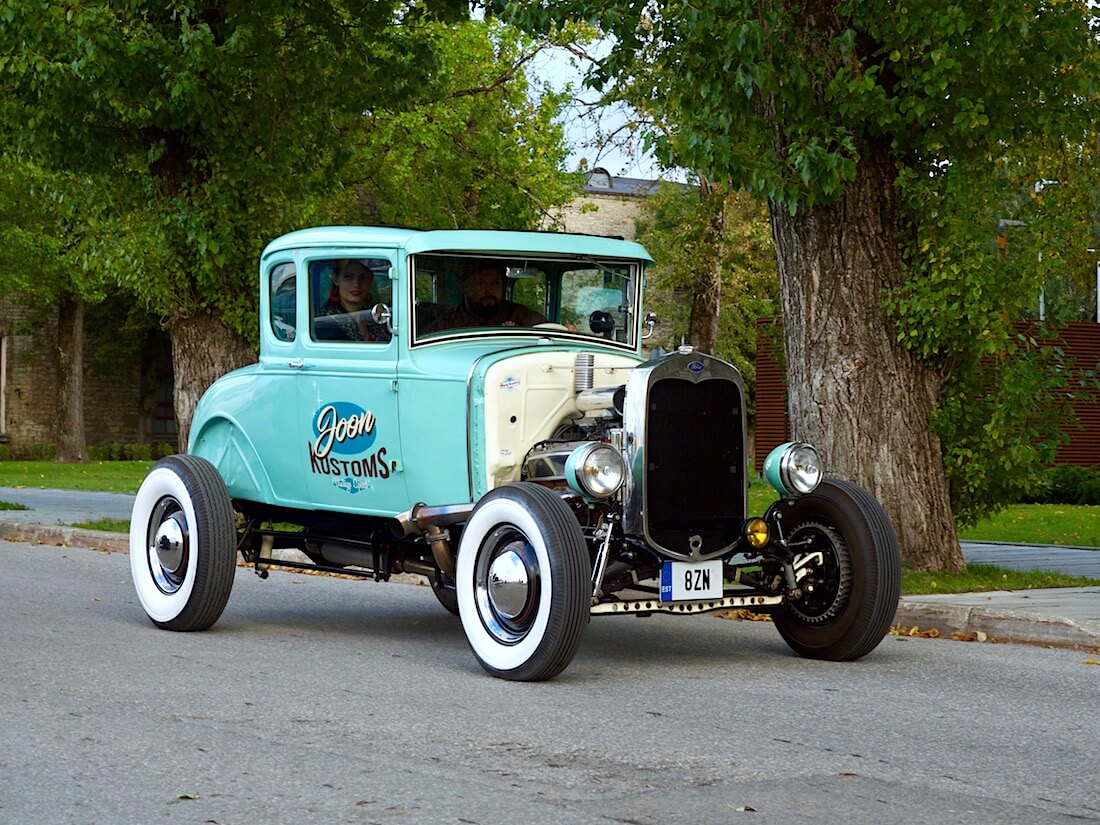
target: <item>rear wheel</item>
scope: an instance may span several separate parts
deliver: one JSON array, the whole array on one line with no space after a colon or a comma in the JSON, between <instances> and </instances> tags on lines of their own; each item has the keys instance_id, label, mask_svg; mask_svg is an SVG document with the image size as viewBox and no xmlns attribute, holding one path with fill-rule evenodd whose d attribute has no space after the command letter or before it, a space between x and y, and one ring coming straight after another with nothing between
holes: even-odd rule
<instances>
[{"instance_id":1,"label":"rear wheel","mask_svg":"<svg viewBox=\"0 0 1100 825\"><path fill-rule=\"evenodd\" d=\"M463 531L458 553L456 576L459 613L469 643L480 664L492 675L512 680L533 681L549 679L560 673L572 660L589 619L591 592L591 565L583 534L568 506L553 492L535 484L519 483L496 488L479 501Z\"/></svg>"},{"instance_id":2,"label":"rear wheel","mask_svg":"<svg viewBox=\"0 0 1100 825\"><path fill-rule=\"evenodd\" d=\"M804 657L839 661L858 659L873 650L887 633L896 611L900 593L900 554L893 528L882 506L865 489L844 480L824 480L813 494L781 503L782 529L795 555L795 568L801 595L790 599L774 617L776 627L790 647Z\"/></svg>"},{"instance_id":3,"label":"rear wheel","mask_svg":"<svg viewBox=\"0 0 1100 825\"><path fill-rule=\"evenodd\" d=\"M433 578L431 581L431 587L439 603L449 612L456 616L459 615L459 611L457 590L453 581L448 577L441 577L443 580L437 580Z\"/></svg>"},{"instance_id":4,"label":"rear wheel","mask_svg":"<svg viewBox=\"0 0 1100 825\"><path fill-rule=\"evenodd\" d=\"M143 607L154 624L165 629L180 631L204 630L213 625L221 615L231 593L236 563L236 537L231 500L223 480L211 463L195 456L175 455L159 461L146 477L138 491L132 513L130 533L130 563L135 589Z\"/></svg>"}]
</instances>

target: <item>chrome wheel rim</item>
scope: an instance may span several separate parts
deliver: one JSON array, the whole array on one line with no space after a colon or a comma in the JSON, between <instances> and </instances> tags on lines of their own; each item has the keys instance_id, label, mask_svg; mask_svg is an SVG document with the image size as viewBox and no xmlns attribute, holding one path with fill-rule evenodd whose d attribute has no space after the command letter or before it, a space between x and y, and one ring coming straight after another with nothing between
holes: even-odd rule
<instances>
[{"instance_id":1,"label":"chrome wheel rim","mask_svg":"<svg viewBox=\"0 0 1100 825\"><path fill-rule=\"evenodd\" d=\"M150 517L147 538L147 559L149 572L158 589L168 595L178 592L185 582L190 559L190 544L189 529L184 511L176 499L169 496L158 501Z\"/></svg>"},{"instance_id":2,"label":"chrome wheel rim","mask_svg":"<svg viewBox=\"0 0 1100 825\"><path fill-rule=\"evenodd\" d=\"M475 599L481 623L497 642L510 645L518 643L529 633L537 614L541 587L538 559L534 548L523 533L511 525L502 525L490 533L480 548L475 569Z\"/></svg>"}]
</instances>

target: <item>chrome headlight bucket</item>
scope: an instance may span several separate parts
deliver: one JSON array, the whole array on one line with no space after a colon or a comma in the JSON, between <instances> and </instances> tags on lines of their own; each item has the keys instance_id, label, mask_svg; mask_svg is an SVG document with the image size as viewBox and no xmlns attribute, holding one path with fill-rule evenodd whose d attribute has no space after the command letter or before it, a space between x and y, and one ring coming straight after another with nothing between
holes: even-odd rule
<instances>
[{"instance_id":1,"label":"chrome headlight bucket","mask_svg":"<svg viewBox=\"0 0 1100 825\"><path fill-rule=\"evenodd\" d=\"M615 494L622 486L626 478L626 464L622 454L614 447L604 442L587 442L575 448L570 454L566 462L565 479L570 488L581 495L590 498L605 499Z\"/></svg>"},{"instance_id":2,"label":"chrome headlight bucket","mask_svg":"<svg viewBox=\"0 0 1100 825\"><path fill-rule=\"evenodd\" d=\"M798 496L812 493L818 486L823 476L822 464L818 452L811 444L803 442L790 442L780 445L770 452L764 463L763 470L767 481L783 496Z\"/></svg>"}]
</instances>

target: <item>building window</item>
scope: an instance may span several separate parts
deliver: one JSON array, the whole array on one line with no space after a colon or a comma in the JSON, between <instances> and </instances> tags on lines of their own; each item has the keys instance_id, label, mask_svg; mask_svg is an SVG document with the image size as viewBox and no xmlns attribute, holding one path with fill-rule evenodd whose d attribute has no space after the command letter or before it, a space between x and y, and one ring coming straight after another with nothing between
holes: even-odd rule
<instances>
[{"instance_id":1,"label":"building window","mask_svg":"<svg viewBox=\"0 0 1100 825\"><path fill-rule=\"evenodd\" d=\"M588 187L594 189L605 189L610 190L612 186L611 176L605 169L598 168L591 171L588 180Z\"/></svg>"},{"instance_id":2,"label":"building window","mask_svg":"<svg viewBox=\"0 0 1100 825\"><path fill-rule=\"evenodd\" d=\"M172 377L160 381L157 387L153 411L153 436L159 440L170 440L178 436L174 411Z\"/></svg>"}]
</instances>

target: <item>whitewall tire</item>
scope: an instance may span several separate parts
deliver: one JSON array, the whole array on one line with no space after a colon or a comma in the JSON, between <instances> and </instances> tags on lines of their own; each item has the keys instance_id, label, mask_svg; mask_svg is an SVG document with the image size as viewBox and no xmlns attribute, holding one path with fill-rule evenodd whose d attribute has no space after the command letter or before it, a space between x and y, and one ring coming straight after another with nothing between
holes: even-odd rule
<instances>
[{"instance_id":1,"label":"whitewall tire","mask_svg":"<svg viewBox=\"0 0 1100 825\"><path fill-rule=\"evenodd\" d=\"M588 621L591 597L591 563L583 534L569 507L553 492L536 484L518 483L496 488L479 501L464 528L457 557L456 578L459 613L468 642L481 665L492 675L512 680L537 681L555 677L571 662Z\"/></svg>"},{"instance_id":2,"label":"whitewall tire","mask_svg":"<svg viewBox=\"0 0 1100 825\"><path fill-rule=\"evenodd\" d=\"M131 572L136 592L145 611L154 624L165 629L181 631L204 630L215 623L223 611L231 592L236 565L236 533L231 501L224 481L210 462L194 456L174 455L159 461L146 477L138 491L132 513L129 544Z\"/></svg>"}]
</instances>

